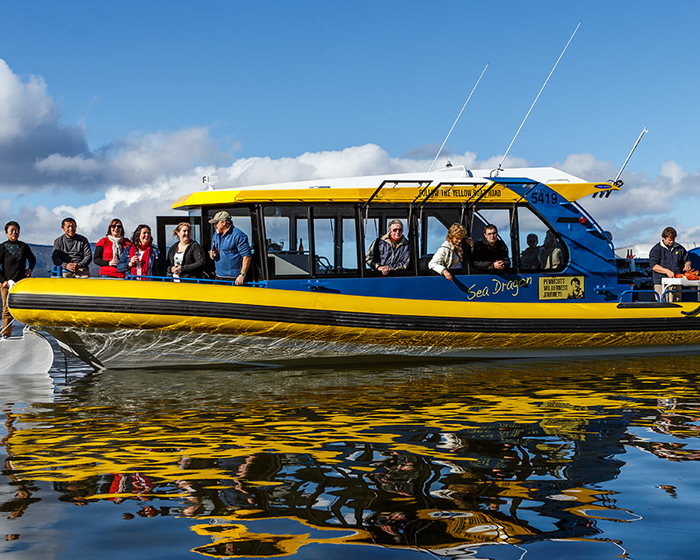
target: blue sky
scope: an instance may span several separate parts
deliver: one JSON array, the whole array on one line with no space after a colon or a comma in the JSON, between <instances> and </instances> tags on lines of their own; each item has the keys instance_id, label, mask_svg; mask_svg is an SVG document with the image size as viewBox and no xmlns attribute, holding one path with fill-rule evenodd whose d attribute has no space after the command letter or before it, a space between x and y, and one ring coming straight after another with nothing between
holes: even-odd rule
<instances>
[{"instance_id":1,"label":"blue sky","mask_svg":"<svg viewBox=\"0 0 700 560\"><path fill-rule=\"evenodd\" d=\"M676 225L683 239L700 240L700 221L697 216L700 181L697 55L700 51L700 3L690 1L484 2L460 1L355 1L44 2L26 1L2 8L0 34L0 221L19 219L25 241L48 243L58 235L61 216L75 214L81 231L96 242L112 216L121 216L128 228L171 212L168 205L179 195L199 188L202 174L218 174L220 187L317 177L426 169L486 63L490 66L448 142L447 158L476 168L498 162L576 25L583 22L510 152L512 165L555 165L593 181L613 178L643 127L650 129L626 169L624 194L588 206L620 244L653 241L666 224Z\"/></svg>"}]
</instances>

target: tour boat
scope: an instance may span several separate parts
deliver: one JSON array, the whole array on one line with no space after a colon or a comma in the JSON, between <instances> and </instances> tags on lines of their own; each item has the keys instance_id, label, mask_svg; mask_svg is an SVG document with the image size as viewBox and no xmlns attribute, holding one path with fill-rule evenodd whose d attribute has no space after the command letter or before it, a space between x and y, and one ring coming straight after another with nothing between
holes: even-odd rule
<instances>
[{"instance_id":1,"label":"tour boat","mask_svg":"<svg viewBox=\"0 0 700 560\"><path fill-rule=\"evenodd\" d=\"M697 301L659 302L655 295L639 302L628 285L619 283L613 244L606 233L578 202L585 197L608 197L620 188L620 182L588 182L552 167L502 170L470 170L456 166L432 172L320 180L238 188L200 190L177 200L172 207L188 214L158 218L158 235L162 254L174 223L190 221L195 239L208 249L212 233L209 221L218 211L228 210L236 227L247 233L254 256L244 286L215 281L156 278L138 280L31 278L18 282L10 291L9 306L16 320L55 337L63 349L83 359L97 369L256 364L289 364L300 360L333 361L340 359L366 360L504 358L696 351L700 349L700 307ZM485 224L494 224L509 251L510 267L505 270L478 270L467 260L451 281L427 268L452 223L461 223L475 242L481 238ZM373 240L386 233L389 222L401 220L412 255L406 269L383 275L367 265L365 255ZM524 258L530 234L538 259Z\"/></svg>"}]
</instances>

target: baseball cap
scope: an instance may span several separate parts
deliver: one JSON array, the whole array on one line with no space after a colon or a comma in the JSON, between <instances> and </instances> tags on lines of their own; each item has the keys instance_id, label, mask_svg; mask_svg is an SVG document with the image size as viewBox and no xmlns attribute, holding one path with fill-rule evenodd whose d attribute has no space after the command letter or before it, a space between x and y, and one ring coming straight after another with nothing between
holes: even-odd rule
<instances>
[{"instance_id":1,"label":"baseball cap","mask_svg":"<svg viewBox=\"0 0 700 560\"><path fill-rule=\"evenodd\" d=\"M221 221L228 221L232 220L230 214L226 211L220 211L215 214L213 218L209 220L209 223L215 223Z\"/></svg>"}]
</instances>

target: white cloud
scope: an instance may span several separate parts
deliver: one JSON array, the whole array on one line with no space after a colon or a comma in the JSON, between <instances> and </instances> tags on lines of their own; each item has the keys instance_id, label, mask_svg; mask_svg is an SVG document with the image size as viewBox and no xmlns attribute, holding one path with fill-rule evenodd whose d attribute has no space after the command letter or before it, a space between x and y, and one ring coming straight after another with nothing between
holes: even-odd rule
<instances>
[{"instance_id":1,"label":"white cloud","mask_svg":"<svg viewBox=\"0 0 700 560\"><path fill-rule=\"evenodd\" d=\"M33 166L36 159L47 157L55 153L72 156L85 152L87 148L83 127L68 126L59 122L61 111L59 107L47 93L45 81L40 77L32 76L22 80L14 74L4 60L0 59L0 190L27 191L46 185L48 181L36 173Z\"/></svg>"},{"instance_id":2,"label":"white cloud","mask_svg":"<svg viewBox=\"0 0 700 560\"><path fill-rule=\"evenodd\" d=\"M214 162L219 154L219 149L211 139L207 128L200 127L180 130L171 133L133 134L101 149L99 153L71 155L53 154L36 162L35 167L38 173L48 178L73 185L84 185L89 188L99 185L107 185L117 183L130 186L151 182L162 176L185 172L199 163L208 164Z\"/></svg>"},{"instance_id":3,"label":"white cloud","mask_svg":"<svg viewBox=\"0 0 700 560\"><path fill-rule=\"evenodd\" d=\"M197 165L211 165L225 157L218 145L211 139L208 127L196 127L165 133L135 133L93 151L88 148L84 126L65 125L60 122L61 109L48 94L46 84L41 77L33 76L22 78L13 73L5 61L0 58L0 193L38 192L45 188L84 191L104 190L111 185L135 186L157 180L161 176L185 173Z\"/></svg>"}]
</instances>

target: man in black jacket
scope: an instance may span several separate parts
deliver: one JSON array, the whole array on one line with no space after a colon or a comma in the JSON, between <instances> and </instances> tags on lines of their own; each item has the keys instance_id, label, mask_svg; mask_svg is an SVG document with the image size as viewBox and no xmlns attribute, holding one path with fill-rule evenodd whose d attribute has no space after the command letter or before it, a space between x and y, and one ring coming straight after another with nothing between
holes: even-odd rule
<instances>
[{"instance_id":1,"label":"man in black jacket","mask_svg":"<svg viewBox=\"0 0 700 560\"><path fill-rule=\"evenodd\" d=\"M5 230L8 240L0 245L0 291L2 299L2 339L9 338L12 334L11 324L13 320L8 307L9 291L13 284L26 277L30 277L36 264L36 259L28 245L19 240L20 226L16 221L10 221L5 226Z\"/></svg>"},{"instance_id":2,"label":"man in black jacket","mask_svg":"<svg viewBox=\"0 0 700 560\"><path fill-rule=\"evenodd\" d=\"M498 234L497 227L492 224L488 224L483 228L484 238L475 242L472 252L472 262L475 268L482 272L486 271L493 272L505 272L510 266L510 260L508 254L508 248L504 242L498 238Z\"/></svg>"},{"instance_id":3,"label":"man in black jacket","mask_svg":"<svg viewBox=\"0 0 700 560\"><path fill-rule=\"evenodd\" d=\"M691 269L691 265L689 256L685 248L675 242L677 235L676 230L672 227L666 227L662 233L662 241L656 244L650 251L649 256L649 260L653 275L654 288L661 298L663 289L662 284L663 277L673 278L678 274ZM669 294L672 301L680 301L679 294Z\"/></svg>"}]
</instances>

